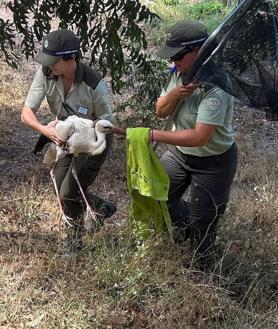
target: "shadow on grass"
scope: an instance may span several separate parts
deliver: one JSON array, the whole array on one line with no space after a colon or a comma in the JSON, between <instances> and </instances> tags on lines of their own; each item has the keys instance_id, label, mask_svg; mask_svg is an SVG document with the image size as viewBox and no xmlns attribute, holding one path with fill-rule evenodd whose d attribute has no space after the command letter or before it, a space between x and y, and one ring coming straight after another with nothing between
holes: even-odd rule
<instances>
[{"instance_id":1,"label":"shadow on grass","mask_svg":"<svg viewBox=\"0 0 278 329\"><path fill-rule=\"evenodd\" d=\"M52 252L58 249L60 239L58 233L43 233L31 232L9 231L0 231L0 254L7 255L13 255L35 253L41 252L43 253L51 251Z\"/></svg>"}]
</instances>

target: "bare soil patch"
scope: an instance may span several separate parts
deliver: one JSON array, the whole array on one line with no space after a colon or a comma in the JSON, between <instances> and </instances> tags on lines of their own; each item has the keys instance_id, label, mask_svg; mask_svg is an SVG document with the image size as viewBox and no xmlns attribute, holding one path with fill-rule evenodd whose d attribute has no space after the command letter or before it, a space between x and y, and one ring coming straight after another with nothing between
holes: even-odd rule
<instances>
[{"instance_id":1,"label":"bare soil patch","mask_svg":"<svg viewBox=\"0 0 278 329\"><path fill-rule=\"evenodd\" d=\"M188 261L188 246L180 247L155 240L140 249L123 235L128 216L129 200L126 183L126 166L125 139L115 137L111 151L92 187L93 191L100 196L115 201L118 206L118 211L95 236L88 238L88 250L80 259L68 262L61 257L62 244L61 239L62 224L59 220L59 213L48 170L42 163L43 154L34 155L33 151L38 135L20 122L20 110L35 66L28 67L18 73L3 66L4 75L0 82L6 88L0 88L0 251L0 289L1 293L0 312L0 327L4 329L33 328L120 328L210 328L220 328L217 323L223 323L223 327L274 328L278 321L275 311L278 307L277 294L278 281L277 264L277 211L278 207L276 186L277 156L277 123L266 121L262 112L251 110L237 103L234 122L240 157L239 169L233 186L231 202L221 226L220 239L217 243L224 254L216 266L215 273L206 274L184 266ZM47 108L43 107L39 114L45 121L49 119ZM121 101L118 95L113 102ZM165 147L160 145L158 153ZM9 92L16 87L16 92Z\"/></svg>"}]
</instances>

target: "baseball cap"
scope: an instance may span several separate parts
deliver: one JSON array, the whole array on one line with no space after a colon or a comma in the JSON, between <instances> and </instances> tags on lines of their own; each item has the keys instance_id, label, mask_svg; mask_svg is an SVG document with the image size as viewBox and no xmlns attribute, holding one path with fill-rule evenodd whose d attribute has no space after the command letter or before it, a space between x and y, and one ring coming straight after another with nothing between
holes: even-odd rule
<instances>
[{"instance_id":1,"label":"baseball cap","mask_svg":"<svg viewBox=\"0 0 278 329\"><path fill-rule=\"evenodd\" d=\"M34 60L44 66L49 67L59 60L62 56L66 55L77 54L80 48L80 41L72 31L65 29L60 29L51 32L46 36L44 37L43 42L43 47L41 52L36 56L35 56Z\"/></svg>"},{"instance_id":2,"label":"baseball cap","mask_svg":"<svg viewBox=\"0 0 278 329\"><path fill-rule=\"evenodd\" d=\"M184 20L186 21L181 21L175 24L169 31L165 45L161 49L156 52L156 55L164 59L170 58L177 54L182 50L186 48L198 47L201 46L208 37L207 27L198 21L194 20Z\"/></svg>"}]
</instances>

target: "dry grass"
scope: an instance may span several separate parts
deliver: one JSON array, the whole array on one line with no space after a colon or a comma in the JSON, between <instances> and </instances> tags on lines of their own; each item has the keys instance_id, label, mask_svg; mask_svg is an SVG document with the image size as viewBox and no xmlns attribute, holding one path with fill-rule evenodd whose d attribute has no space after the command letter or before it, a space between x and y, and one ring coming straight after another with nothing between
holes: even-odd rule
<instances>
[{"instance_id":1,"label":"dry grass","mask_svg":"<svg viewBox=\"0 0 278 329\"><path fill-rule=\"evenodd\" d=\"M99 232L86 238L87 249L79 259L67 260L62 257L61 229L59 231L58 210L46 168L41 165L41 156L33 157L32 149L38 136L19 122L20 107L24 96L28 79L2 65L3 69L0 77L1 103L0 109L1 129L1 143L0 180L2 188L0 194L0 329L35 328L105 329L112 328L193 329L240 328L257 329L274 328L278 326L277 293L278 288L277 195L278 175L275 123L265 122L259 114L242 111L237 113L235 122L240 152L240 165L233 188L231 202L221 224L220 237L217 241L214 270L204 273L192 265L187 245L181 246L174 245L164 237L152 237L141 245L134 237L127 222L128 199L125 178L125 155L123 141L115 138L113 150L105 164L93 188L102 196L117 201L119 210Z\"/></svg>"}]
</instances>

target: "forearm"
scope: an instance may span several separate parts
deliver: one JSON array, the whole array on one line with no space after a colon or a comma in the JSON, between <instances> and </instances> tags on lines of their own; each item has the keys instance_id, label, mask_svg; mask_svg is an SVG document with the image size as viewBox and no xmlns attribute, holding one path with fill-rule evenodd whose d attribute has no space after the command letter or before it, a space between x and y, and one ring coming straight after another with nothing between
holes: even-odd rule
<instances>
[{"instance_id":1,"label":"forearm","mask_svg":"<svg viewBox=\"0 0 278 329\"><path fill-rule=\"evenodd\" d=\"M197 147L203 146L207 144L215 132L216 126L200 123L196 123L195 127L191 129L185 129L178 131L165 131L153 129L150 129L149 136L149 142L156 142L174 145L178 146ZM126 135L126 129L122 128L113 127L112 131L117 134L122 135Z\"/></svg>"},{"instance_id":2,"label":"forearm","mask_svg":"<svg viewBox=\"0 0 278 329\"><path fill-rule=\"evenodd\" d=\"M38 132L51 140L56 144L60 145L64 142L61 138L56 130L55 125L56 127L57 120L51 121L48 125L44 125L40 123L32 109L28 107L24 107L21 114L21 119L23 123L24 123Z\"/></svg>"},{"instance_id":3,"label":"forearm","mask_svg":"<svg viewBox=\"0 0 278 329\"><path fill-rule=\"evenodd\" d=\"M197 133L195 129L188 129L180 131L165 131L150 129L149 142L156 142L175 145L178 146L184 146L193 147L206 145L210 137L206 136L206 137L201 136ZM114 127L112 130L115 134L126 136L126 129Z\"/></svg>"},{"instance_id":4,"label":"forearm","mask_svg":"<svg viewBox=\"0 0 278 329\"><path fill-rule=\"evenodd\" d=\"M169 131L153 130L150 132L151 136L150 135L151 142L156 142L174 145L179 146L194 147L198 147L203 146L207 144L210 138L210 136L206 135L205 136L201 134L195 129L184 129L186 130L176 131Z\"/></svg>"},{"instance_id":5,"label":"forearm","mask_svg":"<svg viewBox=\"0 0 278 329\"><path fill-rule=\"evenodd\" d=\"M190 97L196 88L196 86L192 84L190 84L185 86L181 85L177 85L177 86L170 90L168 94L159 97L156 104L156 114L160 117L164 118L170 115L175 109L179 101L183 101L185 98Z\"/></svg>"},{"instance_id":6,"label":"forearm","mask_svg":"<svg viewBox=\"0 0 278 329\"><path fill-rule=\"evenodd\" d=\"M160 96L157 101L156 106L156 113L158 117L163 118L164 118L170 115L174 110L180 99L180 98L170 96L172 95L170 94L169 94L165 96Z\"/></svg>"},{"instance_id":7,"label":"forearm","mask_svg":"<svg viewBox=\"0 0 278 329\"><path fill-rule=\"evenodd\" d=\"M42 134L44 134L45 128L45 126L40 123L32 109L28 107L24 106L21 113L21 121L28 126Z\"/></svg>"}]
</instances>

